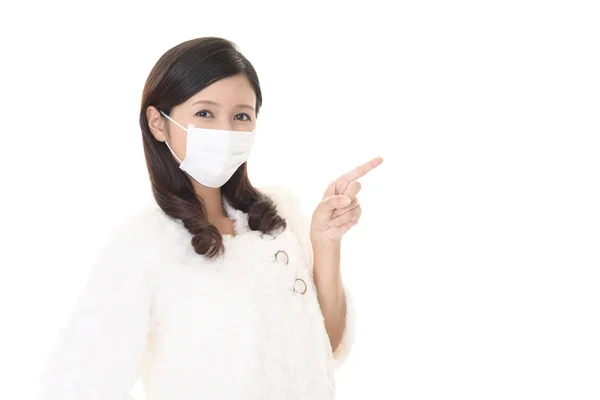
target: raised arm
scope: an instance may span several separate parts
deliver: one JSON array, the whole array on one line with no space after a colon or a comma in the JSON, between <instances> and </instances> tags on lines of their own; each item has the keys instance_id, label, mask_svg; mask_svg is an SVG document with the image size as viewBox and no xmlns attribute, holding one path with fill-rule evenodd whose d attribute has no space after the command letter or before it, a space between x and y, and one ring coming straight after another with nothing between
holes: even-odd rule
<instances>
[{"instance_id":1,"label":"raised arm","mask_svg":"<svg viewBox=\"0 0 600 400\"><path fill-rule=\"evenodd\" d=\"M347 358L354 343L355 335L355 309L352 295L345 284L341 283L341 275L339 271L339 254L335 257L325 256L315 260L312 243L310 237L310 218L301 207L297 196L292 189L285 187L275 187L271 186L264 189L265 193L271 196L277 204L279 212L286 220L288 227L296 236L302 249L303 255L311 269L311 273L315 279L314 268L315 262L326 262L330 259L337 259L337 265L335 269L338 273L320 275L315 282L318 292L319 302L321 303L327 329L328 321L334 323L328 325L339 324L339 314L343 319L343 330L336 346L329 332L335 329L328 328L328 332L332 346L334 365L336 369L344 363ZM341 286L343 294L341 302L333 289Z\"/></svg>"}]
</instances>

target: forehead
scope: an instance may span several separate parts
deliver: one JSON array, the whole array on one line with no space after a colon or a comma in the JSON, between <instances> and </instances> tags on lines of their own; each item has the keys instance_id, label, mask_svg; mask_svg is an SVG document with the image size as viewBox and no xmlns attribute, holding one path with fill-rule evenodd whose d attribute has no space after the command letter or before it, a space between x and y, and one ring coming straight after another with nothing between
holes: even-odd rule
<instances>
[{"instance_id":1,"label":"forehead","mask_svg":"<svg viewBox=\"0 0 600 400\"><path fill-rule=\"evenodd\" d=\"M247 77L242 74L237 75L221 79L211 84L191 97L188 101L191 104L200 100L210 100L225 106L240 103L247 103L254 106L256 99L256 95Z\"/></svg>"}]
</instances>

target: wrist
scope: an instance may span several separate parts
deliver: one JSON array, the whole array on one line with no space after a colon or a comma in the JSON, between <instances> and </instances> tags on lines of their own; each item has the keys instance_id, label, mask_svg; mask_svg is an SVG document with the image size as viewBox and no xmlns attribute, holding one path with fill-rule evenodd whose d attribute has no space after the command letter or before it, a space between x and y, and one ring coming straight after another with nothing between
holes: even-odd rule
<instances>
[{"instance_id":1,"label":"wrist","mask_svg":"<svg viewBox=\"0 0 600 400\"><path fill-rule=\"evenodd\" d=\"M341 239L332 239L323 235L315 234L311 233L310 237L312 246L314 252L322 252L335 251L340 249L341 245Z\"/></svg>"}]
</instances>

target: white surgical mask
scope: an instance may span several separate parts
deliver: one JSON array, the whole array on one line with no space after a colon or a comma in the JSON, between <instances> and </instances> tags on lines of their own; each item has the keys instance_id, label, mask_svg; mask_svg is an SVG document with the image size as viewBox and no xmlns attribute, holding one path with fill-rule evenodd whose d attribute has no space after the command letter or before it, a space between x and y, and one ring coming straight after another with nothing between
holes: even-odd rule
<instances>
[{"instance_id":1,"label":"white surgical mask","mask_svg":"<svg viewBox=\"0 0 600 400\"><path fill-rule=\"evenodd\" d=\"M209 187L220 187L228 181L242 163L247 161L255 136L254 131L250 132L198 128L193 124L189 124L187 129L160 110L160 113L187 132L186 155L182 161L178 158L166 141L167 146L173 155L180 163L179 168L186 172L198 182Z\"/></svg>"}]
</instances>

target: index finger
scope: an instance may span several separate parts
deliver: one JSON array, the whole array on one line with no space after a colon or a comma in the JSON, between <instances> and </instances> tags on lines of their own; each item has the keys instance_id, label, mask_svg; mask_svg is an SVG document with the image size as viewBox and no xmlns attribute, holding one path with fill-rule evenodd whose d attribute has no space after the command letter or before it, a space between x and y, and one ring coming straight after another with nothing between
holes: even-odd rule
<instances>
[{"instance_id":1,"label":"index finger","mask_svg":"<svg viewBox=\"0 0 600 400\"><path fill-rule=\"evenodd\" d=\"M361 165L357 167L351 171L341 176L340 179L350 183L356 180L365 175L372 170L378 166L383 162L383 157L376 157L370 161Z\"/></svg>"}]
</instances>

